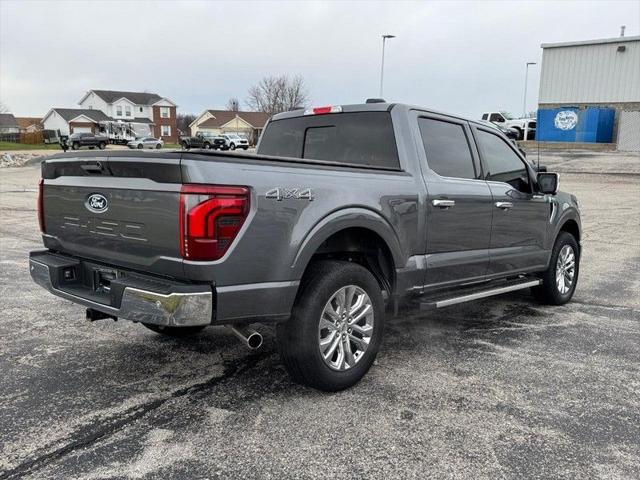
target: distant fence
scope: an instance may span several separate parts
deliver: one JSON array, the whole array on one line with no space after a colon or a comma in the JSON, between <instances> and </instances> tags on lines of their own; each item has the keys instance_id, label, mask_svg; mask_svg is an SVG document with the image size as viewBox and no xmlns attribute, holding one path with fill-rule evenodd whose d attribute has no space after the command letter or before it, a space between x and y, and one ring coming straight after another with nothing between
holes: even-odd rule
<instances>
[{"instance_id":1,"label":"distant fence","mask_svg":"<svg viewBox=\"0 0 640 480\"><path fill-rule=\"evenodd\" d=\"M33 131L35 132L11 133L0 133L0 141L7 142L19 143L24 144L40 144L44 143L44 137L42 131Z\"/></svg>"},{"instance_id":2,"label":"distant fence","mask_svg":"<svg viewBox=\"0 0 640 480\"><path fill-rule=\"evenodd\" d=\"M20 139L20 134L18 133L0 133L0 141L5 142L11 142L18 143Z\"/></svg>"}]
</instances>

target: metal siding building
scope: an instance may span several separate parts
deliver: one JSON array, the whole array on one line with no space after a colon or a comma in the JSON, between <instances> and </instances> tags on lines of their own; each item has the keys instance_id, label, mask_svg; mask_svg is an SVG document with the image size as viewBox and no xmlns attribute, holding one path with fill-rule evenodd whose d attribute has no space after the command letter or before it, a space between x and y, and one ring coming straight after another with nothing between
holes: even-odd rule
<instances>
[{"instance_id":1,"label":"metal siding building","mask_svg":"<svg viewBox=\"0 0 640 480\"><path fill-rule=\"evenodd\" d=\"M587 41L541 44L543 50L539 94L539 109L545 109L561 107L607 107L616 109L613 137L616 142L620 131L631 129L631 136L635 135L635 125L625 125L619 122L621 118L636 118L631 116L622 116L623 111L640 111L640 36L631 36Z\"/></svg>"},{"instance_id":2,"label":"metal siding building","mask_svg":"<svg viewBox=\"0 0 640 480\"><path fill-rule=\"evenodd\" d=\"M608 104L634 102L640 102L640 36L600 40L549 44L542 44L543 51L539 98L539 104ZM624 47L624 51L619 51L619 47Z\"/></svg>"}]
</instances>

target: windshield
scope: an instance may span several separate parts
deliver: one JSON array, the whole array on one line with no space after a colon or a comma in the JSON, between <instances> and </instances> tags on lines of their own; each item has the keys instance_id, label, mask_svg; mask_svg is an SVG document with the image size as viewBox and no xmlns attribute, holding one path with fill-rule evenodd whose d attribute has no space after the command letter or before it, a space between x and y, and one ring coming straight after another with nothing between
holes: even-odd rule
<instances>
[{"instance_id":1,"label":"windshield","mask_svg":"<svg viewBox=\"0 0 640 480\"><path fill-rule=\"evenodd\" d=\"M509 112L503 111L499 112L508 120L513 120L517 118L512 114Z\"/></svg>"}]
</instances>

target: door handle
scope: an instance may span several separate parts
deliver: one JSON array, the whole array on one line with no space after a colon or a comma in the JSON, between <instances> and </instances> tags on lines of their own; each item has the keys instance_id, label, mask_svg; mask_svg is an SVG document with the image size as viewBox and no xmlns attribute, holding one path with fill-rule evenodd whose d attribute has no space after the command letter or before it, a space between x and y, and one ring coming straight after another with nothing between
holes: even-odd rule
<instances>
[{"instance_id":1,"label":"door handle","mask_svg":"<svg viewBox=\"0 0 640 480\"><path fill-rule=\"evenodd\" d=\"M440 208L443 209L449 208L455 206L455 201L453 200L438 199L434 199L433 201L432 199L432 205Z\"/></svg>"},{"instance_id":2,"label":"door handle","mask_svg":"<svg viewBox=\"0 0 640 480\"><path fill-rule=\"evenodd\" d=\"M495 205L496 207L504 210L509 209L513 207L513 203L511 202L495 202Z\"/></svg>"}]
</instances>

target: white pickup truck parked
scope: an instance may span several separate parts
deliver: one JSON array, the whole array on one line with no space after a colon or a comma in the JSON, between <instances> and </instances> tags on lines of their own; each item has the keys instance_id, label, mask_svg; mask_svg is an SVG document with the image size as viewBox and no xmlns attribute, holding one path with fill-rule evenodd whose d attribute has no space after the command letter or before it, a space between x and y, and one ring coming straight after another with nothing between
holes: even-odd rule
<instances>
[{"instance_id":1,"label":"white pickup truck parked","mask_svg":"<svg viewBox=\"0 0 640 480\"><path fill-rule=\"evenodd\" d=\"M536 118L515 118L508 113L503 111L499 111L495 112L487 112L483 113L481 119L504 127L516 129L519 134L518 140L531 140L535 139L535 134L537 123Z\"/></svg>"}]
</instances>

